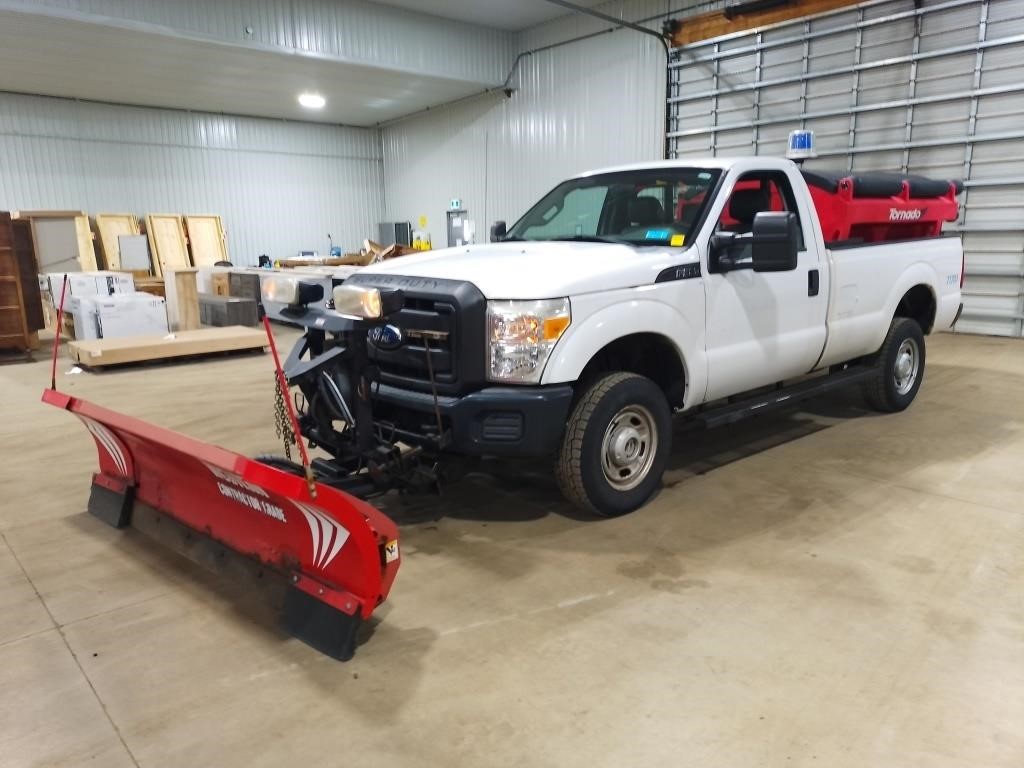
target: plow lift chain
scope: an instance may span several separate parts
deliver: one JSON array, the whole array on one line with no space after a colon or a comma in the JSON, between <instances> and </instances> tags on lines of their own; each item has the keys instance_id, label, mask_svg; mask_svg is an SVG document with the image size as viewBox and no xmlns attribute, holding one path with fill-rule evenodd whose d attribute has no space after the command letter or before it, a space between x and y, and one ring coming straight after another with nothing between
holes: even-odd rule
<instances>
[{"instance_id":1,"label":"plow lift chain","mask_svg":"<svg viewBox=\"0 0 1024 768\"><path fill-rule=\"evenodd\" d=\"M292 461L291 447L296 443L296 436L293 432L285 404L284 398L289 396L289 392L283 392L279 378L275 374L275 381L274 385L275 393L274 413L275 435L282 441L284 454L287 460Z\"/></svg>"}]
</instances>

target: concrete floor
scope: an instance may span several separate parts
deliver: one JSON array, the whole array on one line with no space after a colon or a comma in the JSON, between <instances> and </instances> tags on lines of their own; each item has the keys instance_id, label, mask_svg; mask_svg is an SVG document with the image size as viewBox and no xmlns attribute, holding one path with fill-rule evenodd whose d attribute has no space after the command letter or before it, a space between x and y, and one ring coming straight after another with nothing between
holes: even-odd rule
<instances>
[{"instance_id":1,"label":"concrete floor","mask_svg":"<svg viewBox=\"0 0 1024 768\"><path fill-rule=\"evenodd\" d=\"M903 415L867 414L853 394L809 404L802 412L763 417L724 432L680 434L666 488L649 506L629 518L581 522L563 505L544 469L505 465L454 486L444 499L386 500L389 513L421 521L403 526L403 568L375 633L350 664L334 662L279 632L265 606L246 598L244 585L226 582L134 533L113 531L83 512L95 459L93 443L73 417L37 403L48 376L48 362L0 367L3 397L0 535L0 766L17 766L577 766L1022 766L1024 758L1024 344L1008 340L932 336L926 381L915 405ZM245 453L274 451L270 358L249 356L94 374L58 375L65 391Z\"/></svg>"}]
</instances>

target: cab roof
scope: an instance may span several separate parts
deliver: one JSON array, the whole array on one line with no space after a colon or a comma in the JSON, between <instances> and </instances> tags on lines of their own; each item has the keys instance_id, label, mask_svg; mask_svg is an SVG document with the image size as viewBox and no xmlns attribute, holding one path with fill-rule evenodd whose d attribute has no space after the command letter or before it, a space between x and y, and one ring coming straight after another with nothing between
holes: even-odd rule
<instances>
[{"instance_id":1,"label":"cab roof","mask_svg":"<svg viewBox=\"0 0 1024 768\"><path fill-rule=\"evenodd\" d=\"M579 174L574 178L581 178L608 173L642 170L654 170L684 168L705 168L727 170L737 166L742 166L743 170L763 169L768 170L785 170L794 167L793 161L784 158L769 156L740 156L736 157L699 157L671 160L662 160L643 162L609 167L593 170Z\"/></svg>"}]
</instances>

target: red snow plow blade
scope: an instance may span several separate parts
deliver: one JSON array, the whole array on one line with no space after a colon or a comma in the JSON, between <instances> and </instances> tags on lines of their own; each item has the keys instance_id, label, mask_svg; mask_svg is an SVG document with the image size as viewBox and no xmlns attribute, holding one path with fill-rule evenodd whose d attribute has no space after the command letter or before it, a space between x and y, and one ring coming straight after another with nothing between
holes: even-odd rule
<instances>
[{"instance_id":1,"label":"red snow plow blade","mask_svg":"<svg viewBox=\"0 0 1024 768\"><path fill-rule=\"evenodd\" d=\"M333 658L347 660L354 654L358 626L386 599L400 564L396 524L366 502L317 482L314 497L305 479L225 450L53 390L44 390L42 401L76 414L96 440L100 470L94 474L88 512L117 528L131 524L133 516L154 515L170 518L216 548L224 547L286 578L287 586L282 617L287 631Z\"/></svg>"}]
</instances>

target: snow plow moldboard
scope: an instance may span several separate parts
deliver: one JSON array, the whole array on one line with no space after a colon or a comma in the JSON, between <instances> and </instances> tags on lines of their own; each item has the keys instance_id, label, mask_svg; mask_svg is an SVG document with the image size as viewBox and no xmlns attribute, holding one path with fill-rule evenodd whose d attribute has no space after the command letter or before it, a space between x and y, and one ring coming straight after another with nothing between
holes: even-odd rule
<instances>
[{"instance_id":1,"label":"snow plow moldboard","mask_svg":"<svg viewBox=\"0 0 1024 768\"><path fill-rule=\"evenodd\" d=\"M41 400L76 415L95 439L100 469L94 474L88 512L115 527L127 527L135 517L166 516L214 548L229 550L280 576L287 582L282 618L287 631L325 654L345 661L354 655L357 629L387 597L400 564L397 527L388 517L366 502L318 483L313 494L305 479L228 451L48 388Z\"/></svg>"}]
</instances>

